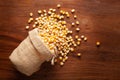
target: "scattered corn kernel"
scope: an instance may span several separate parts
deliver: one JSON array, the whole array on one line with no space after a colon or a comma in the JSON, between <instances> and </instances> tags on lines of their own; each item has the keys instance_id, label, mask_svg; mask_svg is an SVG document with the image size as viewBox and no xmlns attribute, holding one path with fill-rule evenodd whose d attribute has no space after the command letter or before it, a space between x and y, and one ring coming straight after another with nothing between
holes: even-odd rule
<instances>
[{"instance_id":1,"label":"scattered corn kernel","mask_svg":"<svg viewBox=\"0 0 120 80\"><path fill-rule=\"evenodd\" d=\"M77 56L80 57L81 55L81 53L77 53Z\"/></svg>"},{"instance_id":2,"label":"scattered corn kernel","mask_svg":"<svg viewBox=\"0 0 120 80\"><path fill-rule=\"evenodd\" d=\"M53 13L50 11L48 11L48 14L51 15Z\"/></svg>"},{"instance_id":3,"label":"scattered corn kernel","mask_svg":"<svg viewBox=\"0 0 120 80\"><path fill-rule=\"evenodd\" d=\"M68 19L70 16L69 14L66 15Z\"/></svg>"},{"instance_id":4,"label":"scattered corn kernel","mask_svg":"<svg viewBox=\"0 0 120 80\"><path fill-rule=\"evenodd\" d=\"M34 28L37 26L34 24L33 27Z\"/></svg>"},{"instance_id":5,"label":"scattered corn kernel","mask_svg":"<svg viewBox=\"0 0 120 80\"><path fill-rule=\"evenodd\" d=\"M62 62L60 62L60 66L63 66L65 64Z\"/></svg>"},{"instance_id":6,"label":"scattered corn kernel","mask_svg":"<svg viewBox=\"0 0 120 80\"><path fill-rule=\"evenodd\" d=\"M38 22L35 22L35 25L38 25Z\"/></svg>"},{"instance_id":7,"label":"scattered corn kernel","mask_svg":"<svg viewBox=\"0 0 120 80\"><path fill-rule=\"evenodd\" d=\"M75 38L78 39L79 37L80 36L76 35Z\"/></svg>"},{"instance_id":8,"label":"scattered corn kernel","mask_svg":"<svg viewBox=\"0 0 120 80\"><path fill-rule=\"evenodd\" d=\"M74 44L74 47L78 46L76 45L78 44Z\"/></svg>"},{"instance_id":9,"label":"scattered corn kernel","mask_svg":"<svg viewBox=\"0 0 120 80\"><path fill-rule=\"evenodd\" d=\"M100 42L98 41L97 40L96 45L99 47L100 46Z\"/></svg>"},{"instance_id":10,"label":"scattered corn kernel","mask_svg":"<svg viewBox=\"0 0 120 80\"><path fill-rule=\"evenodd\" d=\"M75 24L76 23L72 22L72 26L75 26Z\"/></svg>"},{"instance_id":11,"label":"scattered corn kernel","mask_svg":"<svg viewBox=\"0 0 120 80\"><path fill-rule=\"evenodd\" d=\"M76 31L79 32L80 30L80 28L76 28Z\"/></svg>"},{"instance_id":12,"label":"scattered corn kernel","mask_svg":"<svg viewBox=\"0 0 120 80\"><path fill-rule=\"evenodd\" d=\"M75 11L75 9L72 9L71 12L74 13Z\"/></svg>"},{"instance_id":13,"label":"scattered corn kernel","mask_svg":"<svg viewBox=\"0 0 120 80\"><path fill-rule=\"evenodd\" d=\"M35 18L35 19L37 22L39 18Z\"/></svg>"},{"instance_id":14,"label":"scattered corn kernel","mask_svg":"<svg viewBox=\"0 0 120 80\"><path fill-rule=\"evenodd\" d=\"M26 30L30 29L29 28L29 26L26 26Z\"/></svg>"},{"instance_id":15,"label":"scattered corn kernel","mask_svg":"<svg viewBox=\"0 0 120 80\"><path fill-rule=\"evenodd\" d=\"M83 35L81 35L81 39L84 39L85 36Z\"/></svg>"},{"instance_id":16,"label":"scattered corn kernel","mask_svg":"<svg viewBox=\"0 0 120 80\"><path fill-rule=\"evenodd\" d=\"M80 41L76 41L78 42L75 44L80 45Z\"/></svg>"},{"instance_id":17,"label":"scattered corn kernel","mask_svg":"<svg viewBox=\"0 0 120 80\"><path fill-rule=\"evenodd\" d=\"M81 41L81 39L79 38L76 40Z\"/></svg>"},{"instance_id":18,"label":"scattered corn kernel","mask_svg":"<svg viewBox=\"0 0 120 80\"><path fill-rule=\"evenodd\" d=\"M56 9L51 10L54 12L56 12Z\"/></svg>"},{"instance_id":19,"label":"scattered corn kernel","mask_svg":"<svg viewBox=\"0 0 120 80\"><path fill-rule=\"evenodd\" d=\"M74 33L72 31L68 31L69 35L70 34Z\"/></svg>"},{"instance_id":20,"label":"scattered corn kernel","mask_svg":"<svg viewBox=\"0 0 120 80\"><path fill-rule=\"evenodd\" d=\"M87 37L84 37L84 41L87 41Z\"/></svg>"},{"instance_id":21,"label":"scattered corn kernel","mask_svg":"<svg viewBox=\"0 0 120 80\"><path fill-rule=\"evenodd\" d=\"M41 14L43 12L40 10L38 10L38 14Z\"/></svg>"},{"instance_id":22,"label":"scattered corn kernel","mask_svg":"<svg viewBox=\"0 0 120 80\"><path fill-rule=\"evenodd\" d=\"M74 19L78 18L76 17L78 16L74 15Z\"/></svg>"},{"instance_id":23,"label":"scattered corn kernel","mask_svg":"<svg viewBox=\"0 0 120 80\"><path fill-rule=\"evenodd\" d=\"M44 10L42 11L45 13L48 11Z\"/></svg>"},{"instance_id":24,"label":"scattered corn kernel","mask_svg":"<svg viewBox=\"0 0 120 80\"><path fill-rule=\"evenodd\" d=\"M30 24L33 20L33 18L29 18L28 23Z\"/></svg>"},{"instance_id":25,"label":"scattered corn kernel","mask_svg":"<svg viewBox=\"0 0 120 80\"><path fill-rule=\"evenodd\" d=\"M76 21L76 24L79 25L79 21Z\"/></svg>"},{"instance_id":26,"label":"scattered corn kernel","mask_svg":"<svg viewBox=\"0 0 120 80\"><path fill-rule=\"evenodd\" d=\"M73 52L74 50L74 48L69 49Z\"/></svg>"},{"instance_id":27,"label":"scattered corn kernel","mask_svg":"<svg viewBox=\"0 0 120 80\"><path fill-rule=\"evenodd\" d=\"M30 15L31 18L33 15L33 13L28 14Z\"/></svg>"},{"instance_id":28,"label":"scattered corn kernel","mask_svg":"<svg viewBox=\"0 0 120 80\"><path fill-rule=\"evenodd\" d=\"M60 8L62 6L59 4L57 4L57 8Z\"/></svg>"}]
</instances>

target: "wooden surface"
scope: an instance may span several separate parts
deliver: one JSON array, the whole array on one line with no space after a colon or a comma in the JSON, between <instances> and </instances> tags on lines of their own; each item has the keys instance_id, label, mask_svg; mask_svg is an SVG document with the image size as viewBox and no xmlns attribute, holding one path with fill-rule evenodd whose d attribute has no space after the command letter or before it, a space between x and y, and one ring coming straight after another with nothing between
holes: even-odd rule
<instances>
[{"instance_id":1,"label":"wooden surface","mask_svg":"<svg viewBox=\"0 0 120 80\"><path fill-rule=\"evenodd\" d=\"M120 0L50 0L0 0L0 80L120 80ZM81 31L80 31L79 35L83 34L88 37L88 41L87 42L83 42L80 47L76 49L77 51L82 53L82 57L80 58L79 58L72 54L69 55L69 59L63 67L58 66L60 65L52 66L51 66L49 62L42 65L40 70L33 75L29 77L26 76L18 72L14 67L8 58L11 53L27 35L27 30L26 32L25 27L27 24L27 19L29 18L28 14L31 12L36 13L38 9L42 9L55 8L58 3L62 4L62 9L69 10L72 8L75 8L77 12L75 13L77 14L79 18ZM98 49L95 45L96 41L101 41L101 45Z\"/></svg>"}]
</instances>

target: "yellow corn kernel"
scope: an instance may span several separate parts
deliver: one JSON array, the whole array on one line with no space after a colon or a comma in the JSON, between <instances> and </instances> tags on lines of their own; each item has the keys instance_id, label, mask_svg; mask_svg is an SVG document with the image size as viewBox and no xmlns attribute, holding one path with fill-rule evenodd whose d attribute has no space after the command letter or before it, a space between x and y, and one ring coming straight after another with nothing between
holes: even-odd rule
<instances>
[{"instance_id":1,"label":"yellow corn kernel","mask_svg":"<svg viewBox=\"0 0 120 80\"><path fill-rule=\"evenodd\" d=\"M73 52L74 50L74 48L69 49Z\"/></svg>"},{"instance_id":2,"label":"yellow corn kernel","mask_svg":"<svg viewBox=\"0 0 120 80\"><path fill-rule=\"evenodd\" d=\"M42 11L45 13L48 11L44 10Z\"/></svg>"},{"instance_id":3,"label":"yellow corn kernel","mask_svg":"<svg viewBox=\"0 0 120 80\"><path fill-rule=\"evenodd\" d=\"M33 20L33 18L29 18L28 23L30 24Z\"/></svg>"},{"instance_id":4,"label":"yellow corn kernel","mask_svg":"<svg viewBox=\"0 0 120 80\"><path fill-rule=\"evenodd\" d=\"M75 24L76 23L72 22L72 26L75 26Z\"/></svg>"},{"instance_id":5,"label":"yellow corn kernel","mask_svg":"<svg viewBox=\"0 0 120 80\"><path fill-rule=\"evenodd\" d=\"M33 15L33 13L28 14L30 15L31 18Z\"/></svg>"},{"instance_id":6,"label":"yellow corn kernel","mask_svg":"<svg viewBox=\"0 0 120 80\"><path fill-rule=\"evenodd\" d=\"M70 16L69 14L66 15L68 19Z\"/></svg>"},{"instance_id":7,"label":"yellow corn kernel","mask_svg":"<svg viewBox=\"0 0 120 80\"><path fill-rule=\"evenodd\" d=\"M80 45L80 42L78 41L75 43L78 45Z\"/></svg>"},{"instance_id":8,"label":"yellow corn kernel","mask_svg":"<svg viewBox=\"0 0 120 80\"><path fill-rule=\"evenodd\" d=\"M63 66L65 64L62 62L60 62L60 66Z\"/></svg>"},{"instance_id":9,"label":"yellow corn kernel","mask_svg":"<svg viewBox=\"0 0 120 80\"><path fill-rule=\"evenodd\" d=\"M76 31L79 32L80 30L80 28L76 28Z\"/></svg>"},{"instance_id":10,"label":"yellow corn kernel","mask_svg":"<svg viewBox=\"0 0 120 80\"><path fill-rule=\"evenodd\" d=\"M64 59L60 56L59 59L60 60Z\"/></svg>"},{"instance_id":11,"label":"yellow corn kernel","mask_svg":"<svg viewBox=\"0 0 120 80\"><path fill-rule=\"evenodd\" d=\"M75 35L75 38L78 39L80 37L77 35Z\"/></svg>"},{"instance_id":12,"label":"yellow corn kernel","mask_svg":"<svg viewBox=\"0 0 120 80\"><path fill-rule=\"evenodd\" d=\"M79 25L79 21L76 21L76 24Z\"/></svg>"},{"instance_id":13,"label":"yellow corn kernel","mask_svg":"<svg viewBox=\"0 0 120 80\"><path fill-rule=\"evenodd\" d=\"M38 14L41 14L43 12L40 10L38 10Z\"/></svg>"},{"instance_id":14,"label":"yellow corn kernel","mask_svg":"<svg viewBox=\"0 0 120 80\"><path fill-rule=\"evenodd\" d=\"M37 26L34 24L33 27L34 28Z\"/></svg>"},{"instance_id":15,"label":"yellow corn kernel","mask_svg":"<svg viewBox=\"0 0 120 80\"><path fill-rule=\"evenodd\" d=\"M85 36L83 35L81 35L81 39L84 39Z\"/></svg>"},{"instance_id":16,"label":"yellow corn kernel","mask_svg":"<svg viewBox=\"0 0 120 80\"><path fill-rule=\"evenodd\" d=\"M101 46L100 45L100 42L98 40L96 43L97 47Z\"/></svg>"},{"instance_id":17,"label":"yellow corn kernel","mask_svg":"<svg viewBox=\"0 0 120 80\"><path fill-rule=\"evenodd\" d=\"M71 13L74 13L75 11L75 9L73 9L72 8Z\"/></svg>"},{"instance_id":18,"label":"yellow corn kernel","mask_svg":"<svg viewBox=\"0 0 120 80\"><path fill-rule=\"evenodd\" d=\"M81 55L81 53L77 53L77 56L80 57Z\"/></svg>"},{"instance_id":19,"label":"yellow corn kernel","mask_svg":"<svg viewBox=\"0 0 120 80\"><path fill-rule=\"evenodd\" d=\"M29 28L29 26L26 26L26 30L30 29Z\"/></svg>"},{"instance_id":20,"label":"yellow corn kernel","mask_svg":"<svg viewBox=\"0 0 120 80\"><path fill-rule=\"evenodd\" d=\"M78 16L74 15L74 19L78 18L76 17Z\"/></svg>"},{"instance_id":21,"label":"yellow corn kernel","mask_svg":"<svg viewBox=\"0 0 120 80\"><path fill-rule=\"evenodd\" d=\"M87 41L87 37L84 37L84 41Z\"/></svg>"},{"instance_id":22,"label":"yellow corn kernel","mask_svg":"<svg viewBox=\"0 0 120 80\"><path fill-rule=\"evenodd\" d=\"M57 4L57 8L60 8L62 6L59 4Z\"/></svg>"}]
</instances>

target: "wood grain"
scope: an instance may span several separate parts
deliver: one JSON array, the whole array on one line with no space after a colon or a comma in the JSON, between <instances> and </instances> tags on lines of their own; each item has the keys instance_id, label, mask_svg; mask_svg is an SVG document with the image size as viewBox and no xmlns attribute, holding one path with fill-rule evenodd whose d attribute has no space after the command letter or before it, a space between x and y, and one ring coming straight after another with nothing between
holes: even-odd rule
<instances>
[{"instance_id":1,"label":"wood grain","mask_svg":"<svg viewBox=\"0 0 120 80\"><path fill-rule=\"evenodd\" d=\"M120 1L118 0L50 0L19 0L0 0L0 80L120 80ZM49 62L44 63L41 67L40 71L36 72L35 74L29 77L26 76L20 73L14 68L12 64L8 58L11 53L18 45L27 35L27 30L26 32L25 27L27 24L27 19L29 18L28 13L32 12L36 14L38 9L42 9L55 8L58 3L62 4L62 9L68 10L68 12L71 8L75 8L77 12L75 13L78 15L78 19L80 22L80 26L81 30L79 34L80 35L84 34L84 35L88 37L88 41L87 42L83 42L80 47L76 49L76 52L80 52L82 53L82 57L81 58L77 58L74 54L69 54L69 59L64 66L65 67L61 67L57 64L56 66L51 66ZM96 41L101 41L101 45L98 49L95 45Z\"/></svg>"}]
</instances>

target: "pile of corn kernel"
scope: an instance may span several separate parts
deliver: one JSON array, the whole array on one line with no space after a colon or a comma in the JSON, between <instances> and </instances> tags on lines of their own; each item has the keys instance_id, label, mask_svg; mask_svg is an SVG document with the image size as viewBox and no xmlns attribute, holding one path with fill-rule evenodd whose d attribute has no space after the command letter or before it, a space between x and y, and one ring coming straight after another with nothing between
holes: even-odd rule
<instances>
[{"instance_id":1,"label":"pile of corn kernel","mask_svg":"<svg viewBox=\"0 0 120 80\"><path fill-rule=\"evenodd\" d=\"M47 11L48 10L38 10L38 15L40 16L34 19L33 18L33 13L29 13L30 17L28 21L29 24L33 22L34 20L34 23L32 27L34 28L38 28L39 30L39 35L44 41L47 45L48 45L49 49L54 50L52 49L57 48L58 54L57 52L58 56L56 59L54 59L55 64L56 62L60 62L60 65L63 66L65 62L66 62L68 58L68 54L71 52L73 52L75 47L79 46L81 44L81 40L87 41L87 36L86 38L83 34L80 38L77 34L75 37L75 39L78 41L74 41L73 37L71 36L72 32L72 31L67 28L67 21L65 21L65 17L67 19L69 19L70 15L70 13L66 11L62 10L60 10L61 6L59 3L57 6L58 10L59 8L59 13L57 13L56 9L51 8ZM73 16L76 21L77 16L75 14L75 9L73 9L72 8L71 13ZM71 25L71 26L75 26L75 25L79 26L79 21L74 22L76 23L72 22ZM76 32L79 32L80 30L80 29L78 26L76 29ZM77 56L80 57L81 55L81 53L77 53ZM29 28L29 26L26 26L27 31Z\"/></svg>"}]
</instances>

